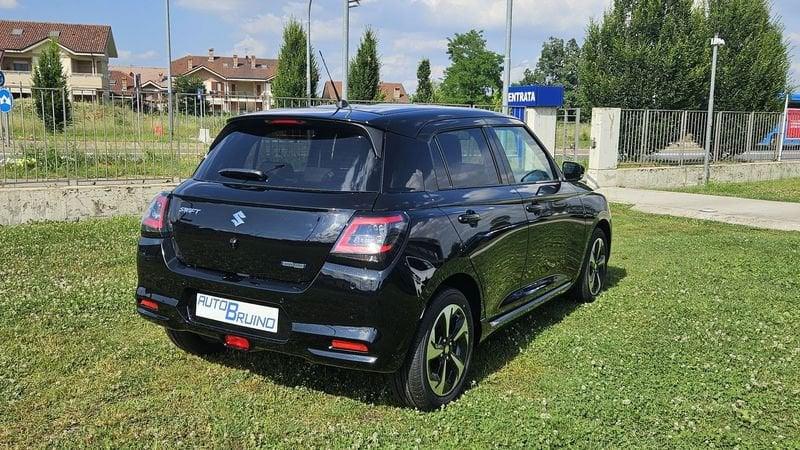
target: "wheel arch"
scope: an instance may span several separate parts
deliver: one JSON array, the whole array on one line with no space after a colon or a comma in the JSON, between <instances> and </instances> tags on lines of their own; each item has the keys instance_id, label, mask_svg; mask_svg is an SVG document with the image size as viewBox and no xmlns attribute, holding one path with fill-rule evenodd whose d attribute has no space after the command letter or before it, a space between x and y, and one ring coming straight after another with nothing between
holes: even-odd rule
<instances>
[{"instance_id":1,"label":"wheel arch","mask_svg":"<svg viewBox=\"0 0 800 450\"><path fill-rule=\"evenodd\" d=\"M450 288L460 291L466 298L470 306L474 324L476 336L482 336L481 321L483 310L482 298L480 285L475 277L467 273L459 272L450 275L440 282L429 299L429 303L432 300L444 290ZM481 339L475 339L476 344Z\"/></svg>"},{"instance_id":2,"label":"wheel arch","mask_svg":"<svg viewBox=\"0 0 800 450\"><path fill-rule=\"evenodd\" d=\"M607 239L608 253L609 258L611 254L612 238L612 230L610 221L606 218L601 218L596 222L595 228L600 228L606 235Z\"/></svg>"}]
</instances>

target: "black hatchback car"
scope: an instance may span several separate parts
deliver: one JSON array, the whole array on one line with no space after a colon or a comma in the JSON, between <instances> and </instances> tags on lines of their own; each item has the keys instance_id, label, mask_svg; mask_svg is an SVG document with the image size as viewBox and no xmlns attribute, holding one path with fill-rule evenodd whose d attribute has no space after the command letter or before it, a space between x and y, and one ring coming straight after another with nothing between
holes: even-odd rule
<instances>
[{"instance_id":1,"label":"black hatchback car","mask_svg":"<svg viewBox=\"0 0 800 450\"><path fill-rule=\"evenodd\" d=\"M516 118L477 109L424 106L374 105L339 109L326 107L257 113L233 118L220 133L191 179L156 197L144 215L138 250L137 312L165 328L170 339L184 351L202 355L223 351L227 347L245 351L271 350L300 356L317 363L393 374L391 383L402 402L421 409L433 409L454 399L462 392L476 345L500 327L567 291L578 300L591 301L604 286L611 243L611 222L607 200L581 183L583 167L567 161L560 170L534 134Z\"/></svg>"}]
</instances>

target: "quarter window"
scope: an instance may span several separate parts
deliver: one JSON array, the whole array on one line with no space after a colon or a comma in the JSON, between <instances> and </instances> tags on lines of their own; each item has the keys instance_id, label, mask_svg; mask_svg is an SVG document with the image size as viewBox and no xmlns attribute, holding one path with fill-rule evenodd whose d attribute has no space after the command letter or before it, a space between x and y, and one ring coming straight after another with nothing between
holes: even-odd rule
<instances>
[{"instance_id":1,"label":"quarter window","mask_svg":"<svg viewBox=\"0 0 800 450\"><path fill-rule=\"evenodd\" d=\"M497 127L492 129L506 156L514 176L514 183L532 183L551 180L555 179L553 169L544 150L524 127Z\"/></svg>"},{"instance_id":2,"label":"quarter window","mask_svg":"<svg viewBox=\"0 0 800 450\"><path fill-rule=\"evenodd\" d=\"M491 151L481 129L466 129L441 133L436 137L454 188L477 187L495 185L499 183L498 175L491 155Z\"/></svg>"}]
</instances>

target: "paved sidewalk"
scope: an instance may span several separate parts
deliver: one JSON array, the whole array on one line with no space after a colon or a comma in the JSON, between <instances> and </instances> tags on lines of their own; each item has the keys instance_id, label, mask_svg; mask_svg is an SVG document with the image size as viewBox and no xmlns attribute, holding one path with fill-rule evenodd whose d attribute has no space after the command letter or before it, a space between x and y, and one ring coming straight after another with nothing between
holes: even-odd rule
<instances>
[{"instance_id":1,"label":"paved sidewalk","mask_svg":"<svg viewBox=\"0 0 800 450\"><path fill-rule=\"evenodd\" d=\"M761 228L790 231L800 231L800 203L780 202L698 194L622 188L604 188L600 190L612 202L633 205L633 209L643 212L701 219L744 225Z\"/></svg>"}]
</instances>

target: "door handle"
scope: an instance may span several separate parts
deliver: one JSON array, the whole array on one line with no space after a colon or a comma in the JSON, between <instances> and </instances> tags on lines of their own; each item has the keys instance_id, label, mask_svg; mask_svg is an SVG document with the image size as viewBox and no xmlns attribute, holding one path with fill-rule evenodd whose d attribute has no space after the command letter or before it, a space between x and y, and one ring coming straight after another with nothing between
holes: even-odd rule
<instances>
[{"instance_id":1,"label":"door handle","mask_svg":"<svg viewBox=\"0 0 800 450\"><path fill-rule=\"evenodd\" d=\"M460 223L474 225L481 220L481 215L472 210L467 210L465 213L458 216L458 220Z\"/></svg>"},{"instance_id":2,"label":"door handle","mask_svg":"<svg viewBox=\"0 0 800 450\"><path fill-rule=\"evenodd\" d=\"M525 207L527 212L537 214L541 213L544 210L544 206L538 203L528 203Z\"/></svg>"}]
</instances>

